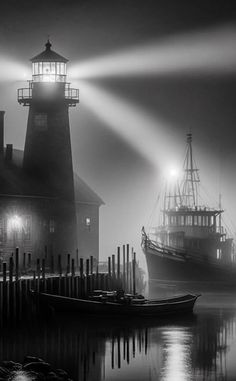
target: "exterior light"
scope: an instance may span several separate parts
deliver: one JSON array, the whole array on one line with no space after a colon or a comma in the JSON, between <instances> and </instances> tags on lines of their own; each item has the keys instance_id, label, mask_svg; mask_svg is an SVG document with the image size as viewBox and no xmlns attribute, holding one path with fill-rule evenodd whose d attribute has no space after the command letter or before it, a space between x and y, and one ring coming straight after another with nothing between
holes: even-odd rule
<instances>
[{"instance_id":1,"label":"exterior light","mask_svg":"<svg viewBox=\"0 0 236 381\"><path fill-rule=\"evenodd\" d=\"M45 51L36 56L31 59L32 63L33 78L33 82L45 82L43 83L61 82L66 83L66 63L68 60L62 56L51 50L51 43L48 41L45 46L46 47Z\"/></svg>"},{"instance_id":2,"label":"exterior light","mask_svg":"<svg viewBox=\"0 0 236 381\"><path fill-rule=\"evenodd\" d=\"M8 229L11 233L11 231L16 231L14 232L20 231L23 227L23 223L22 218L17 215L15 215L11 216L8 220Z\"/></svg>"},{"instance_id":3,"label":"exterior light","mask_svg":"<svg viewBox=\"0 0 236 381\"><path fill-rule=\"evenodd\" d=\"M91 219L88 217L86 217L85 222L86 226L89 227L91 226Z\"/></svg>"}]
</instances>

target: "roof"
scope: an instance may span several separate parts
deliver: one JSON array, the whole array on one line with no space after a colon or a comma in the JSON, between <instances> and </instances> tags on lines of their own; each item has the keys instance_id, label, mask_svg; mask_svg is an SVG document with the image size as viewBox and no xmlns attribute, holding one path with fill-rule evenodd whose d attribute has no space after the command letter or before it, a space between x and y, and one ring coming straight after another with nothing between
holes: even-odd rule
<instances>
[{"instance_id":1,"label":"roof","mask_svg":"<svg viewBox=\"0 0 236 381\"><path fill-rule=\"evenodd\" d=\"M87 185L75 172L74 174L74 178L75 196L75 201L78 203L90 204L99 205L99 206L104 204L104 201Z\"/></svg>"},{"instance_id":2,"label":"roof","mask_svg":"<svg viewBox=\"0 0 236 381\"><path fill-rule=\"evenodd\" d=\"M1 188L0 195L21 196L44 197L51 197L49 188L45 184L34 179L28 176L24 173L22 169L23 157L23 150L14 149L11 163L7 164L0 164L0 176ZM86 204L100 205L104 204L103 200L80 178L77 173L74 173L74 178L75 200L77 203Z\"/></svg>"},{"instance_id":3,"label":"roof","mask_svg":"<svg viewBox=\"0 0 236 381\"><path fill-rule=\"evenodd\" d=\"M48 39L48 41L45 45L46 49L44 51L37 55L32 58L31 57L31 62L43 62L41 61L48 62L63 62L65 63L69 61L64 57L55 52L56 51L51 50L51 44Z\"/></svg>"}]
</instances>

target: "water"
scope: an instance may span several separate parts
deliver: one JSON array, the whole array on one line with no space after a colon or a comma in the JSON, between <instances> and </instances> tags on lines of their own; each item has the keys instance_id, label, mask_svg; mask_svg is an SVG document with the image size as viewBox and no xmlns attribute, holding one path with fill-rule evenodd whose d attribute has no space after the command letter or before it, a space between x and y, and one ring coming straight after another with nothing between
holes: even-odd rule
<instances>
[{"instance_id":1,"label":"water","mask_svg":"<svg viewBox=\"0 0 236 381\"><path fill-rule=\"evenodd\" d=\"M195 380L236 381L236 294L204 294L197 303L193 315L170 319L117 320L111 319L107 320L95 318L91 319L65 316L43 319L15 327L2 330L0 342L0 360L7 360L22 361L25 355L39 356L52 364L54 368L61 368L67 371L74 381L97 381L102 380L109 381L190 381Z\"/></svg>"}]
</instances>

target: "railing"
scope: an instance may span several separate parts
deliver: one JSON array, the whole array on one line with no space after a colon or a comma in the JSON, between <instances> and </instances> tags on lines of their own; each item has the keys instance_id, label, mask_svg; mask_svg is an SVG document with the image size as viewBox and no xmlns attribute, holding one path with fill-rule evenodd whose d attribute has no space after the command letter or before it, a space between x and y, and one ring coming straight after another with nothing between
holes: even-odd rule
<instances>
[{"instance_id":1,"label":"railing","mask_svg":"<svg viewBox=\"0 0 236 381\"><path fill-rule=\"evenodd\" d=\"M30 84L28 88L22 88L18 89L17 94L17 98L19 103L24 105L25 106L29 106L34 98L37 99L41 99L48 95L48 91L42 85L41 91L34 89L34 83L30 81ZM79 101L79 89L71 88L69 83L65 83L63 88L64 94L64 98L62 99L66 100L69 106L75 106ZM61 94L61 89L60 87L58 93L56 88L54 93L50 91L50 96L55 95L55 99L60 98L56 96ZM53 83L49 83L52 87L53 90ZM38 82L37 85L38 87Z\"/></svg>"}]
</instances>

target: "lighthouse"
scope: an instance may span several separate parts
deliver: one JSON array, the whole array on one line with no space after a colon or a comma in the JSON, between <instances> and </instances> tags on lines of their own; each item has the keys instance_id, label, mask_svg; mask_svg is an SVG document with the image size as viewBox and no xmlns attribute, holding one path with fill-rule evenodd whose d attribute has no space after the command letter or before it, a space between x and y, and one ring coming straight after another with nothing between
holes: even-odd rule
<instances>
[{"instance_id":1,"label":"lighthouse","mask_svg":"<svg viewBox=\"0 0 236 381\"><path fill-rule=\"evenodd\" d=\"M72 89L66 78L66 65L68 60L51 49L51 43L47 41L44 51L31 59L32 63L32 79L29 83L29 88L18 89L18 102L25 106L29 106L29 112L23 162L23 168L27 173L41 181L47 183L47 194L53 196L68 200L73 202L74 198L73 170L71 148L69 118L69 107L77 106L79 89Z\"/></svg>"},{"instance_id":2,"label":"lighthouse","mask_svg":"<svg viewBox=\"0 0 236 381\"><path fill-rule=\"evenodd\" d=\"M74 187L74 178L72 161L69 116L69 108L75 106L79 101L79 93L78 89L73 89L67 81L66 71L67 59L51 49L52 46L49 39L45 45L45 50L31 59L32 65L32 77L27 88L18 89L18 101L21 105L29 107L28 119L23 160L23 171L27 175L31 182L38 185L40 189L40 196L51 200L50 210L53 204L52 216L50 217L51 229L56 237L54 245L57 252L74 251L77 244L76 229L76 213Z\"/></svg>"},{"instance_id":3,"label":"lighthouse","mask_svg":"<svg viewBox=\"0 0 236 381\"><path fill-rule=\"evenodd\" d=\"M92 257L98 261L99 243L99 207L105 203L84 181L73 169L69 117L69 108L75 108L79 101L79 90L72 88L67 80L67 66L68 60L53 50L50 41L46 41L44 51L31 59L32 65L32 77L27 87L18 89L17 96L18 102L29 109L24 150L15 149L12 144L4 144L4 117L5 111L0 111L0 181L1 185L0 200L0 266L3 261L8 261L17 246L19 250L19 264L25 268L25 258L31 256L30 265L34 268L38 259L44 259L47 266L60 254L62 266L66 268L68 254L75 258L87 258Z\"/></svg>"}]
</instances>

